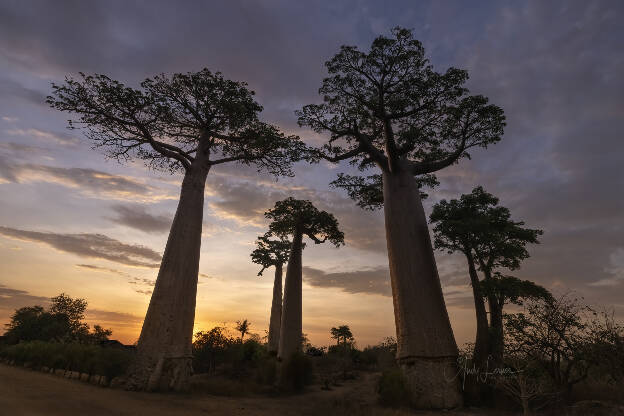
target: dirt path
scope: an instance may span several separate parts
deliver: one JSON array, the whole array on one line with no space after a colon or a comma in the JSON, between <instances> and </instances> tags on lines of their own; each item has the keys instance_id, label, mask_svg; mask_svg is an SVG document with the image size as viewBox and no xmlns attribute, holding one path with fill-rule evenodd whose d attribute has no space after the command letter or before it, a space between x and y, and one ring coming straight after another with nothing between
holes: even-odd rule
<instances>
[{"instance_id":1,"label":"dirt path","mask_svg":"<svg viewBox=\"0 0 624 416\"><path fill-rule=\"evenodd\" d=\"M105 416L114 415L127 416L148 415L152 416L187 415L191 416L200 415L293 415L314 416L352 415L365 416L371 415L396 416L412 414L421 415L470 416L482 414L473 412L412 412L384 409L377 406L374 392L375 378L373 374L367 374L360 380L346 382L343 386L330 391L314 390L303 395L275 398L262 396L240 397L226 397L195 394L190 395L137 393L99 387L38 372L0 364L0 416L69 416L74 415Z\"/></svg>"}]
</instances>

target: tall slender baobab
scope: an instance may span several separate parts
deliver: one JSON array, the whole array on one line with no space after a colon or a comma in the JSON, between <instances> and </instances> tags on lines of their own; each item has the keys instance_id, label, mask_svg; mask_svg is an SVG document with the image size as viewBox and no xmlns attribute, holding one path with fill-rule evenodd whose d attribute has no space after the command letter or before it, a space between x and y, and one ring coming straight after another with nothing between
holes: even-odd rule
<instances>
[{"instance_id":1,"label":"tall slender baobab","mask_svg":"<svg viewBox=\"0 0 624 416\"><path fill-rule=\"evenodd\" d=\"M397 359L407 378L413 402L421 408L449 408L461 404L460 384L450 374L456 374L456 358L458 354L443 297L416 176L431 182L432 173L455 163L474 147L485 147L500 140L504 125L503 111L482 96L469 95L464 85L468 77L467 71L451 68L442 74L434 71L425 57L421 43L413 38L411 31L395 27L390 38L381 36L375 39L368 54L346 45L326 64L330 77L324 79L319 92L325 101L318 105L307 105L297 112L300 126L308 126L318 132L329 132L331 136L317 156L333 162L349 159L362 170L376 166L382 173L365 177L342 175L334 184L348 188L351 196L360 198L359 205L379 207L383 202L397 336Z\"/></svg>"},{"instance_id":2,"label":"tall slender baobab","mask_svg":"<svg viewBox=\"0 0 624 416\"><path fill-rule=\"evenodd\" d=\"M486 307L477 270L478 266L475 251L479 245L487 241L492 229L492 217L487 215L486 211L495 200L493 196L484 192L479 186L470 194L461 196L459 200L454 199L449 201L443 200L433 206L430 221L433 226L434 238L434 245L436 249L445 250L450 254L457 252L463 253L467 261L475 307L477 327L473 355L473 362L480 368L486 368L488 357L490 353L489 328Z\"/></svg>"},{"instance_id":3,"label":"tall slender baobab","mask_svg":"<svg viewBox=\"0 0 624 416\"><path fill-rule=\"evenodd\" d=\"M319 211L310 201L289 198L276 202L274 208L265 213L265 217L272 221L269 226L269 234L285 239L292 236L292 243L288 260L286 275L278 354L278 359L286 360L301 349L302 337L302 260L303 236L306 236L317 244L328 241L338 247L344 243L344 235L338 228L338 223L333 215L324 211Z\"/></svg>"},{"instance_id":4,"label":"tall slender baobab","mask_svg":"<svg viewBox=\"0 0 624 416\"><path fill-rule=\"evenodd\" d=\"M259 121L258 114L262 109L245 83L228 80L221 75L204 69L200 72L158 76L144 80L138 90L102 75L83 75L78 78L67 77L62 85L53 85L53 94L46 100L53 108L75 114L76 118L68 123L71 129L81 125L96 147L104 148L108 156L123 162L134 157L144 160L149 167L182 172L184 176L179 201L154 289L138 343L136 359L128 373L127 388L143 390L162 389L184 390L188 388L191 369L191 345L194 320L203 212L205 182L211 167L228 162L251 164L277 175L292 175L291 162L297 159L305 147L297 137L284 135L275 127Z\"/></svg>"},{"instance_id":5,"label":"tall slender baobab","mask_svg":"<svg viewBox=\"0 0 624 416\"><path fill-rule=\"evenodd\" d=\"M257 238L257 248L251 253L252 261L257 264L261 265L262 269L257 273L260 277L265 269L274 266L275 272L270 319L267 346L269 354L277 354L279 345L282 308L282 285L283 265L288 259L288 255L291 248L291 242L287 240L272 240L266 235Z\"/></svg>"},{"instance_id":6,"label":"tall slender baobab","mask_svg":"<svg viewBox=\"0 0 624 416\"><path fill-rule=\"evenodd\" d=\"M477 334L474 353L477 364L484 365L484 359L491 354L495 365L502 365L503 346L503 306L508 301L517 302L518 298L535 297L549 297L548 291L530 282L495 274L494 269L502 267L511 270L518 269L522 261L530 256L525 245L538 243L538 236L542 234L542 230L523 228L524 222L511 221L511 214L508 208L498 205L499 199L479 186L473 189L471 193L461 195L460 199L443 200L434 206L430 218L433 225L435 246L448 252L461 251L467 259L477 314ZM488 299L490 318L489 329L485 312L484 297ZM477 268L484 273L485 281L480 283L477 273ZM483 324L487 331L483 334Z\"/></svg>"}]
</instances>

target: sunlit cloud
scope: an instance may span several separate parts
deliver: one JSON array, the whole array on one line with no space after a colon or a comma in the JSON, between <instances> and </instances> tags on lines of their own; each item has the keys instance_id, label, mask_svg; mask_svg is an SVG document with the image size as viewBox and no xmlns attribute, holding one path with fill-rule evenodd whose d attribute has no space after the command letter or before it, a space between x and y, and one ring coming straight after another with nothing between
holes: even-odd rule
<instances>
[{"instance_id":1,"label":"sunlit cloud","mask_svg":"<svg viewBox=\"0 0 624 416\"><path fill-rule=\"evenodd\" d=\"M76 255L81 257L101 259L130 266L153 268L159 267L158 263L161 259L161 255L150 248L141 245L127 244L101 234L65 234L49 232L42 232L23 230L8 227L0 226L0 235L18 240L45 244L59 251Z\"/></svg>"},{"instance_id":2,"label":"sunlit cloud","mask_svg":"<svg viewBox=\"0 0 624 416\"><path fill-rule=\"evenodd\" d=\"M144 183L133 177L118 175L85 168L69 168L35 164L18 164L0 156L0 179L5 182L24 183L43 182L55 184L79 190L82 194L91 198L121 200L137 202L155 202L168 199L177 199L179 195L172 195L163 190Z\"/></svg>"},{"instance_id":3,"label":"sunlit cloud","mask_svg":"<svg viewBox=\"0 0 624 416\"><path fill-rule=\"evenodd\" d=\"M391 290L389 272L388 267L342 272L326 272L315 268L303 266L303 277L305 282L311 286L323 288L338 288L349 293L360 293L375 294L385 296L391 296Z\"/></svg>"},{"instance_id":4,"label":"sunlit cloud","mask_svg":"<svg viewBox=\"0 0 624 416\"><path fill-rule=\"evenodd\" d=\"M56 133L34 128L30 128L26 129L10 129L5 131L8 135L24 137L29 137L43 140L55 143L56 144L66 146L73 146L77 145L80 141L79 139L73 136L66 134Z\"/></svg>"},{"instance_id":5,"label":"sunlit cloud","mask_svg":"<svg viewBox=\"0 0 624 416\"><path fill-rule=\"evenodd\" d=\"M383 218L380 211L372 212L364 210L357 206L355 202L337 192L329 191L320 191L310 188L299 186L288 187L249 181L229 180L224 177L220 177L209 182L208 186L210 190L211 199L207 203L217 217L224 219L233 220L243 225L249 225L259 228L265 227L267 222L263 213L273 207L276 201L291 197L310 200L320 209L325 210L335 215L345 235L346 244L353 248L377 252L386 250L386 242Z\"/></svg>"},{"instance_id":6,"label":"sunlit cloud","mask_svg":"<svg viewBox=\"0 0 624 416\"><path fill-rule=\"evenodd\" d=\"M32 306L36 305L45 306L50 302L50 299L46 297L38 296L33 295L26 291L7 287L6 285L0 284L0 310L2 309L12 312L16 309L26 306Z\"/></svg>"},{"instance_id":7,"label":"sunlit cloud","mask_svg":"<svg viewBox=\"0 0 624 416\"><path fill-rule=\"evenodd\" d=\"M120 276L127 277L132 277L131 275L123 271L106 267L96 266L98 265L86 264L76 264L75 266L78 268L96 272L120 275Z\"/></svg>"},{"instance_id":8,"label":"sunlit cloud","mask_svg":"<svg viewBox=\"0 0 624 416\"><path fill-rule=\"evenodd\" d=\"M149 233L161 233L169 231L173 218L168 215L156 215L149 213L144 206L136 205L114 205L112 208L116 215L115 217L109 218L113 222Z\"/></svg>"}]
</instances>

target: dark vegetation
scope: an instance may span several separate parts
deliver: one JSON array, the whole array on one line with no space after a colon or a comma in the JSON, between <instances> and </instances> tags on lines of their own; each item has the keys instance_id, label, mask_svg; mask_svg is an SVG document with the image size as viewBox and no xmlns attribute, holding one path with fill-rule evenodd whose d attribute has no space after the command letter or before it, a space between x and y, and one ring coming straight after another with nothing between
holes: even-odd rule
<instances>
[{"instance_id":1,"label":"dark vegetation","mask_svg":"<svg viewBox=\"0 0 624 416\"><path fill-rule=\"evenodd\" d=\"M513 313L506 314L503 365L488 364L488 368L480 368L473 362L474 344L468 345L461 356L459 376L466 386L472 371L478 371L477 379L489 394L482 398L481 406L509 408L509 402L516 402L527 411L541 409L547 412L570 404L579 399L599 398L606 401L621 399L619 393L624 386L624 329L606 312L599 312L584 304L582 299L567 294L559 297L543 296L529 298ZM219 326L195 334L193 346L194 391L229 396L298 393L310 388L331 390L366 373L378 373L377 391L379 403L384 406L401 407L412 405L405 378L396 363L396 339L389 337L375 345L359 349L349 325L341 325L331 328L328 333L337 343L326 347L314 347L303 335L301 351L280 364L259 335L249 332L252 325L247 319L241 319L231 328ZM53 371L57 369L106 378L106 384L125 373L134 355L134 348L107 340L111 334L108 330L89 331L88 325L82 322L87 302L63 294L52 299L52 306L48 309L36 306L16 309L0 347L0 358L17 365ZM71 323L64 326L66 332L58 331L59 323ZM280 374L284 378L278 390L277 385ZM62 335L51 338L50 333Z\"/></svg>"},{"instance_id":2,"label":"dark vegetation","mask_svg":"<svg viewBox=\"0 0 624 416\"><path fill-rule=\"evenodd\" d=\"M107 382L118 376L124 374L134 354L133 347L126 347L119 343L114 343L108 339L112 331L95 324L92 330L83 320L87 302L83 299L74 299L64 293L51 299L51 305L47 310L40 306L23 307L15 311L0 344L0 359L29 367L54 369L84 373L90 376L97 375L106 377Z\"/></svg>"}]
</instances>

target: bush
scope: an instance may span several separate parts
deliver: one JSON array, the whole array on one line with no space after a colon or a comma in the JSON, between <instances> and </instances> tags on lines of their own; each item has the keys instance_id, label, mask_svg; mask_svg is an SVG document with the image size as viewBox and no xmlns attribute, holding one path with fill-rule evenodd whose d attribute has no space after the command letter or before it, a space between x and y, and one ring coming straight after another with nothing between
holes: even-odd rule
<instances>
[{"instance_id":1,"label":"bush","mask_svg":"<svg viewBox=\"0 0 624 416\"><path fill-rule=\"evenodd\" d=\"M409 405L409 396L406 379L399 368L384 371L381 376L378 383L377 389L380 404L385 406L398 407L404 405Z\"/></svg>"},{"instance_id":2,"label":"bush","mask_svg":"<svg viewBox=\"0 0 624 416\"><path fill-rule=\"evenodd\" d=\"M35 368L46 367L75 371L92 375L96 374L105 376L110 380L124 373L133 357L133 352L121 349L105 348L99 346L74 343L55 343L39 341L31 341L5 347L0 350L0 357L14 361L18 364L31 363Z\"/></svg>"},{"instance_id":3,"label":"bush","mask_svg":"<svg viewBox=\"0 0 624 416\"><path fill-rule=\"evenodd\" d=\"M258 363L258 367L256 373L256 382L260 384L269 385L274 385L277 379L277 363L274 357L267 357L262 360Z\"/></svg>"},{"instance_id":4,"label":"bush","mask_svg":"<svg viewBox=\"0 0 624 416\"><path fill-rule=\"evenodd\" d=\"M289 359L284 362L282 370L282 379L280 383L282 388L300 393L305 387L313 382L313 368L311 360L302 353L295 353Z\"/></svg>"},{"instance_id":5,"label":"bush","mask_svg":"<svg viewBox=\"0 0 624 416\"><path fill-rule=\"evenodd\" d=\"M95 365L96 373L100 375L105 376L110 380L125 373L133 358L134 353L125 350L109 348L100 348L99 353L95 355Z\"/></svg>"}]
</instances>

